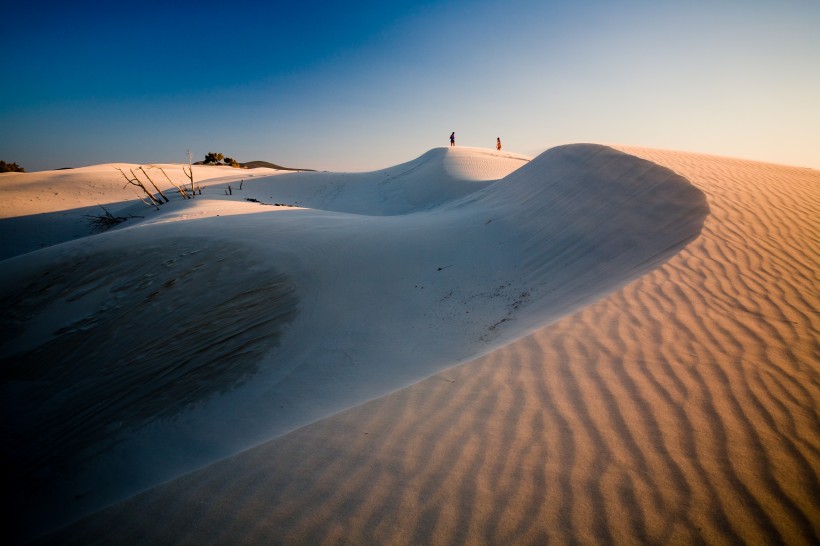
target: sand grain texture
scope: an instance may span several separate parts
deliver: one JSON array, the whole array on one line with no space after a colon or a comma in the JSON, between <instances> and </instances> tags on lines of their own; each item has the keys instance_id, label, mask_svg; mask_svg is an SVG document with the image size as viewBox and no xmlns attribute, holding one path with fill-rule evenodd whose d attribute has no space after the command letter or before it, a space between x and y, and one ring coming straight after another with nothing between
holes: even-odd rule
<instances>
[{"instance_id":1,"label":"sand grain texture","mask_svg":"<svg viewBox=\"0 0 820 546\"><path fill-rule=\"evenodd\" d=\"M708 196L711 213L699 238L664 265L583 310L484 357L443 372L403 390L336 415L117 505L54 536L52 543L107 543L138 538L163 543L459 544L628 543L677 544L816 544L820 538L820 456L818 312L818 240L820 233L820 175L815 171L700 155L625 148L684 175Z\"/></svg>"},{"instance_id":2,"label":"sand grain texture","mask_svg":"<svg viewBox=\"0 0 820 546\"><path fill-rule=\"evenodd\" d=\"M820 175L816 171L684 153L623 148L680 173L707 194L711 211L700 237L665 264L580 311L481 358L440 373L403 390L346 411L147 492L89 518L51 537L50 543L109 543L140 540L158 543L467 544L619 543L686 544L694 543L815 544L820 540L820 349L818 345L818 239L820 235Z\"/></svg>"}]
</instances>

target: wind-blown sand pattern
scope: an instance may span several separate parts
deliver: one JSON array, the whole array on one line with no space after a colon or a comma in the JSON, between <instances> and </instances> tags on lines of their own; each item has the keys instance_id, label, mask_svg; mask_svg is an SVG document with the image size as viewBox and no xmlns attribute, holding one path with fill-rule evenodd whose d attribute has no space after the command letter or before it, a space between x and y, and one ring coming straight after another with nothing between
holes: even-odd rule
<instances>
[{"instance_id":1,"label":"wind-blown sand pattern","mask_svg":"<svg viewBox=\"0 0 820 546\"><path fill-rule=\"evenodd\" d=\"M599 145L575 145L552 149L531 161L508 154L475 149L436 149L393 169L360 174L299 173L252 180L244 191L278 200L301 190L299 202L312 208L271 208L238 197L181 201L132 225L7 259L2 272L3 330L14 334L1 342L3 434L11 441L1 454L16 496L14 521L27 530L47 530L193 470L493 350L614 290L663 262L698 236L708 209L704 194L666 168ZM491 177L508 171L500 182Z\"/></svg>"},{"instance_id":2,"label":"wind-blown sand pattern","mask_svg":"<svg viewBox=\"0 0 820 546\"><path fill-rule=\"evenodd\" d=\"M172 543L448 544L633 543L767 543L812 544L820 541L820 360L817 280L820 261L820 175L816 171L682 153L623 148L682 175L706 195L710 210L699 236L664 263L654 261L626 285L566 317L476 359L441 372L411 386L324 419L117 504L49 537L45 542L64 544L135 542ZM510 323L544 320L523 314L508 316Z\"/></svg>"}]
</instances>

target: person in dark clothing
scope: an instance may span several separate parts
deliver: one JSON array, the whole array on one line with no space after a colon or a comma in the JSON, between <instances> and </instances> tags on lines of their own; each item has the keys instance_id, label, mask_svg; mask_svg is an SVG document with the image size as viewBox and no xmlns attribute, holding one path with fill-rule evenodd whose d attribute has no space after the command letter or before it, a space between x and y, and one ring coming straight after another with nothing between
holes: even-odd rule
<instances>
[{"instance_id":1,"label":"person in dark clothing","mask_svg":"<svg viewBox=\"0 0 820 546\"><path fill-rule=\"evenodd\" d=\"M455 146L455 132L452 132L450 136L450 146Z\"/></svg>"}]
</instances>

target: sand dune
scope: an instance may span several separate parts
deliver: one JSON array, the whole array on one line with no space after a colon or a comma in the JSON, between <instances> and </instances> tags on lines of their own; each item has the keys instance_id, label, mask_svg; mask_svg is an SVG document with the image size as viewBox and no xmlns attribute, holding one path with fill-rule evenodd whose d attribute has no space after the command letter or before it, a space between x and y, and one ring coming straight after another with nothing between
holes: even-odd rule
<instances>
[{"instance_id":1,"label":"sand dune","mask_svg":"<svg viewBox=\"0 0 820 546\"><path fill-rule=\"evenodd\" d=\"M700 236L665 263L579 311L477 359L442 372L402 390L335 415L118 504L56 534L46 542L62 544L134 541L165 543L390 543L395 544L688 543L817 544L820 539L820 360L818 305L820 175L816 171L693 154L622 148L681 174L707 195L710 211Z\"/></svg>"},{"instance_id":2,"label":"sand dune","mask_svg":"<svg viewBox=\"0 0 820 546\"><path fill-rule=\"evenodd\" d=\"M41 533L161 481L257 444L265 443L104 510L49 538L55 543L120 542L498 543L583 542L814 542L818 534L817 292L818 174L814 171L671 152L576 145L557 148L534 159L479 150L434 150L409 163L374 173L284 173L248 180L242 194L184 202L126 227L3 260L3 339L3 434L12 440L2 453L14 496L17 539ZM263 206L243 198L298 204L300 208ZM471 357L476 359L396 390Z\"/></svg>"},{"instance_id":3,"label":"sand dune","mask_svg":"<svg viewBox=\"0 0 820 546\"><path fill-rule=\"evenodd\" d=\"M0 260L94 234L95 230L87 217L102 214L102 205L115 215L129 218L124 227L151 216L152 210L141 202L131 187L116 169L121 169L128 175L133 168L143 182L147 182L143 174L137 170L141 166L132 164L114 163L66 170L25 173L5 173L0 176L0 232L5 236L0 247ZM192 166L196 184L205 189L206 194L223 194L227 185L237 186L241 180L261 176L269 176L278 172L272 169L237 170L230 167L204 166ZM180 164L158 164L142 166L168 196L174 197L175 191L158 169L162 169L178 186L189 182Z\"/></svg>"},{"instance_id":4,"label":"sand dune","mask_svg":"<svg viewBox=\"0 0 820 546\"><path fill-rule=\"evenodd\" d=\"M327 210L372 215L404 214L430 208L473 192L507 175L529 161L529 157L513 153L461 147L453 150L435 149L407 163L367 173L290 172L270 168L236 169L225 166L192 166L196 185L204 189L204 201L241 202L250 197L266 204L280 203ZM138 165L114 163L74 169L31 173L3 173L0 177L0 232L8 235L0 248L0 260L97 233L88 218L103 213L102 206L116 216L128 218L123 227L169 215L182 219L232 212L227 209L203 211L202 200L176 204L158 215L138 199L137 195L117 170L122 169L127 175L135 171L142 182L147 182ZM165 178L165 174L179 185L190 184L180 164L158 164L141 166L166 194L175 197L175 191ZM228 185L237 193L226 197Z\"/></svg>"},{"instance_id":5,"label":"sand dune","mask_svg":"<svg viewBox=\"0 0 820 546\"><path fill-rule=\"evenodd\" d=\"M374 216L407 214L425 211L472 193L497 181L523 166L531 158L519 154L466 147L434 149L411 161L388 168L367 173L345 173L307 172L279 175L271 185L269 180L255 180L248 185L249 190L255 190L268 201L274 201L322 210Z\"/></svg>"},{"instance_id":6,"label":"sand dune","mask_svg":"<svg viewBox=\"0 0 820 546\"><path fill-rule=\"evenodd\" d=\"M144 489L357 404L411 384L442 369L493 350L617 288L668 259L699 234L707 209L703 194L678 175L648 162L598 145L558 147L527 163L522 157L479 150L437 149L395 169L352 176L323 173L281 174L251 181L241 193L179 202L126 227L6 259L2 270L3 332L3 414L26 417L4 420L3 433L12 441L2 455L16 494L15 520L28 532L48 529ZM270 207L244 200L242 196L280 200L298 190L308 208Z\"/></svg>"}]
</instances>

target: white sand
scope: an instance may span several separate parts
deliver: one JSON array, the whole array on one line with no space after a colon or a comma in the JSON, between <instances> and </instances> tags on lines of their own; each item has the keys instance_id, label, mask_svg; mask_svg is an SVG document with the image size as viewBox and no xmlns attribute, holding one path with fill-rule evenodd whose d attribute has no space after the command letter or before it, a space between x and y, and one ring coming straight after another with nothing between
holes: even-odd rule
<instances>
[{"instance_id":1,"label":"white sand","mask_svg":"<svg viewBox=\"0 0 820 546\"><path fill-rule=\"evenodd\" d=\"M137 225L6 260L1 275L19 335L0 346L12 378L3 382L4 416L10 415L8 400L26 404L28 422L14 423L6 433L27 441L14 463L48 487L32 496L42 511L20 502L23 535L37 534L141 488L399 388L473 356L489 354L392 394L325 419L102 512L58 536L55 541L129 537L161 542L385 542L408 543L584 541L679 542L729 540L807 542L817 535L817 236L818 172L692 155L629 150L681 172L709 197L710 215L702 192L670 171L605 148L580 145L551 150L495 184L464 171L492 151L436 149L392 174L309 174L304 189L281 176L247 183L247 193L261 200L292 200L309 209L271 208L230 199L173 204L189 212L164 212ZM550 326L544 326L594 300L600 301ZM496 178L504 167L482 167ZM782 188L800 188L799 200Z\"/></svg>"}]
</instances>

